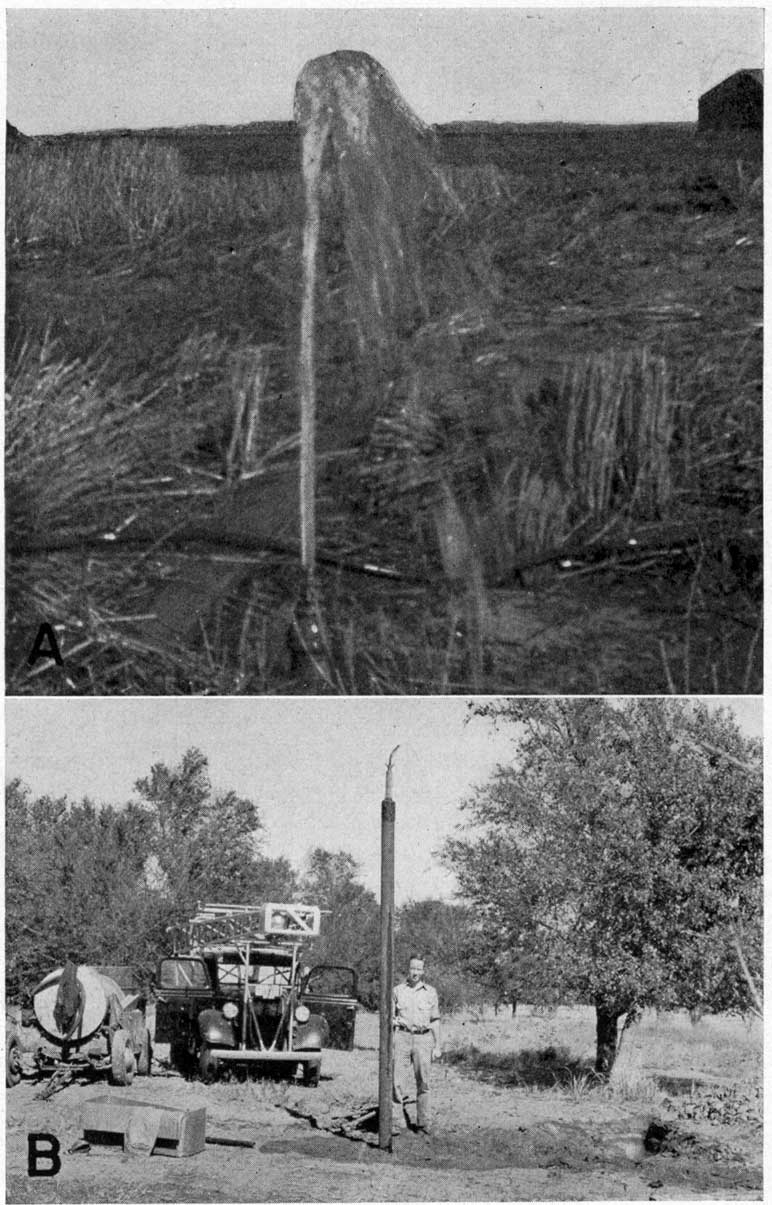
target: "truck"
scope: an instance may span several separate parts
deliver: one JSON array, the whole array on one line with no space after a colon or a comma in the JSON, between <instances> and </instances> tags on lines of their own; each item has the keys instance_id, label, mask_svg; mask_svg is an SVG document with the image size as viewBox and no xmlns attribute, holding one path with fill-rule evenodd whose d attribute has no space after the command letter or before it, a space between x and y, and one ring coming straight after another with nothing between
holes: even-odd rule
<instances>
[{"instance_id":1,"label":"truck","mask_svg":"<svg viewBox=\"0 0 772 1205\"><path fill-rule=\"evenodd\" d=\"M353 1049L355 1022L358 1005L356 973L350 967L326 964L307 967L302 959L303 946L320 933L320 910L317 906L270 903L260 906L207 903L187 923L181 943L184 948L159 961L156 978L156 1042L169 1042L171 1064L185 1075L197 1074L208 1083L237 1066L292 1076L301 1072L304 1084L315 1087L320 1079L323 1048Z\"/></svg>"}]
</instances>

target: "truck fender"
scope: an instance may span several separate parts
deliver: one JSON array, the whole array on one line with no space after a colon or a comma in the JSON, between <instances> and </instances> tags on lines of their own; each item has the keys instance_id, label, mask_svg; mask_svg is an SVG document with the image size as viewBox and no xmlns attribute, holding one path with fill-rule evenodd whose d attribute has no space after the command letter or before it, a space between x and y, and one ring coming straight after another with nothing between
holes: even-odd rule
<instances>
[{"instance_id":1,"label":"truck fender","mask_svg":"<svg viewBox=\"0 0 772 1205\"><path fill-rule=\"evenodd\" d=\"M294 1046L296 1050L321 1049L326 1045L329 1037L329 1025L325 1017L319 1014L312 1014L306 1022L296 1024Z\"/></svg>"},{"instance_id":2,"label":"truck fender","mask_svg":"<svg viewBox=\"0 0 772 1205\"><path fill-rule=\"evenodd\" d=\"M236 1041L232 1025L218 1009L205 1009L199 1015L197 1021L201 1040L213 1045L223 1046L229 1048L236 1048Z\"/></svg>"}]
</instances>

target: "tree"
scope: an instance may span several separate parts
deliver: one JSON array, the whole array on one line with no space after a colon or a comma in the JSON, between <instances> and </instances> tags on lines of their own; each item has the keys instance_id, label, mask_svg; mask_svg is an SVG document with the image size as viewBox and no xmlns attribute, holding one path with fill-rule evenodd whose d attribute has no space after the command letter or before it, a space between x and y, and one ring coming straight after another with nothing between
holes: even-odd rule
<instances>
[{"instance_id":1,"label":"tree","mask_svg":"<svg viewBox=\"0 0 772 1205\"><path fill-rule=\"evenodd\" d=\"M202 901L213 899L237 903L253 903L261 885L261 869L271 886L275 879L270 862L260 855L259 843L262 826L257 805L231 791L215 794L210 783L207 757L199 750L191 747L178 765L170 768L162 763L153 764L149 777L136 781L135 787L149 821L150 831L147 853L154 855L166 898L177 922L188 918ZM280 878L286 878L286 863L282 863Z\"/></svg>"},{"instance_id":2,"label":"tree","mask_svg":"<svg viewBox=\"0 0 772 1205\"><path fill-rule=\"evenodd\" d=\"M323 911L321 937L314 942L310 952L315 962L348 965L357 971L359 999L368 1006L375 1006L378 997L379 955L379 906L375 895L359 881L360 867L351 854L344 851L332 852L317 846L310 855L300 888L305 902L318 905Z\"/></svg>"},{"instance_id":3,"label":"tree","mask_svg":"<svg viewBox=\"0 0 772 1205\"><path fill-rule=\"evenodd\" d=\"M18 779L6 787L6 987L10 998L25 998L42 976L71 956L80 963L129 965L146 980L151 976L157 959L169 948L169 927L187 921L202 900L213 899L252 904L294 898L297 877L285 858L268 859L259 848L261 825L257 805L231 791L214 794L209 781L207 759L200 751L191 748L176 767L154 764L148 777L135 784L139 799L118 807L43 797L36 800Z\"/></svg>"},{"instance_id":4,"label":"tree","mask_svg":"<svg viewBox=\"0 0 772 1205\"><path fill-rule=\"evenodd\" d=\"M87 800L71 804L65 797L33 799L28 789L17 778L6 786L6 991L12 999L25 999L42 976L70 956L76 961L130 965L148 971L147 952L158 938L158 899L145 882L143 870L147 830L146 817L136 809L99 808Z\"/></svg>"},{"instance_id":5,"label":"tree","mask_svg":"<svg viewBox=\"0 0 772 1205\"><path fill-rule=\"evenodd\" d=\"M433 899L406 902L396 912L395 963L396 970L406 970L411 955L422 956L427 964L427 977L437 989L443 1010L451 1010L466 1004L481 1002L483 997L490 994L490 986L484 975L475 976L470 970L470 949L474 934L472 928L473 914L471 909L462 905Z\"/></svg>"},{"instance_id":6,"label":"tree","mask_svg":"<svg viewBox=\"0 0 772 1205\"><path fill-rule=\"evenodd\" d=\"M482 994L484 1000L493 1004L496 1011L500 1005L511 1004L514 1013L518 1001L526 999L532 1004L551 1003L551 993L534 989L539 976L534 974L534 969L523 953L509 948L502 949L502 934L490 925L488 916L477 918L472 914L467 932L463 957L463 967L466 978L477 985L477 995Z\"/></svg>"},{"instance_id":7,"label":"tree","mask_svg":"<svg viewBox=\"0 0 772 1205\"><path fill-rule=\"evenodd\" d=\"M602 700L571 700L507 700L475 707L476 715L513 726L515 756L463 805L472 820L466 834L447 841L443 856L458 876L461 893L478 907L487 932L500 934L500 952L527 962L534 976L531 989L559 1000L592 1002L596 1011L596 1070L608 1075L617 1052L619 1019L645 1006L746 1009L751 991L737 955L738 934L745 934L743 950L755 983L761 979L762 784L760 743L744 739L730 716L687 701L635 699L618 706Z\"/></svg>"}]
</instances>

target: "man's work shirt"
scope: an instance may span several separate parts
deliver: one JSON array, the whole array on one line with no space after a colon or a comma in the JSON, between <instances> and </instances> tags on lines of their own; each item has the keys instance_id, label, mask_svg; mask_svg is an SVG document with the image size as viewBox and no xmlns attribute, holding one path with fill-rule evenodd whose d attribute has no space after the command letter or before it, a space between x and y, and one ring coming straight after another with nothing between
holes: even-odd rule
<instances>
[{"instance_id":1,"label":"man's work shirt","mask_svg":"<svg viewBox=\"0 0 772 1205\"><path fill-rule=\"evenodd\" d=\"M394 1006L395 1022L398 1028L420 1033L428 1031L431 1023L438 1021L440 1017L438 997L435 989L422 981L413 987L406 981L397 985L394 990Z\"/></svg>"}]
</instances>

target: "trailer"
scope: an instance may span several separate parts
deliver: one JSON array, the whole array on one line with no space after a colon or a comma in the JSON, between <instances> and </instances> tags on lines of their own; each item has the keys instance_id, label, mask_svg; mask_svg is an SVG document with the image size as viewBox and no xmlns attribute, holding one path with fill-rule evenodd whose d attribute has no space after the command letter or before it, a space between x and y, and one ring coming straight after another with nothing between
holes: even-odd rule
<instances>
[{"instance_id":1,"label":"trailer","mask_svg":"<svg viewBox=\"0 0 772 1205\"><path fill-rule=\"evenodd\" d=\"M94 966L78 965L68 960L63 966L47 974L33 990L31 1032L21 1025L6 1026L6 1084L12 1088L25 1076L56 1076L62 1084L80 1074L99 1076L107 1073L114 1084L125 1086L132 1082L135 1075L150 1075L152 1048L146 1020L146 1000L142 993L127 994L115 980Z\"/></svg>"}]
</instances>

